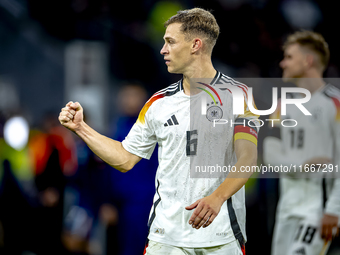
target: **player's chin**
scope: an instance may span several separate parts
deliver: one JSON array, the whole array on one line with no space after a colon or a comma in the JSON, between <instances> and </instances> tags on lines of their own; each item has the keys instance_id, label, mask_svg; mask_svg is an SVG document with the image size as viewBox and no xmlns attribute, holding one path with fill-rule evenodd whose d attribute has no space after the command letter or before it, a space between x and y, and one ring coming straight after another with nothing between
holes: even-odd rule
<instances>
[{"instance_id":1,"label":"player's chin","mask_svg":"<svg viewBox=\"0 0 340 255\"><path fill-rule=\"evenodd\" d=\"M182 74L182 72L176 69L169 67L168 68L168 72L174 74Z\"/></svg>"},{"instance_id":2,"label":"player's chin","mask_svg":"<svg viewBox=\"0 0 340 255\"><path fill-rule=\"evenodd\" d=\"M169 65L167 67L168 72L174 74L178 74L181 72L179 72L178 68L173 67L175 66Z\"/></svg>"},{"instance_id":3,"label":"player's chin","mask_svg":"<svg viewBox=\"0 0 340 255\"><path fill-rule=\"evenodd\" d=\"M168 66L167 69L169 73L175 73L174 70L175 69L170 66Z\"/></svg>"}]
</instances>

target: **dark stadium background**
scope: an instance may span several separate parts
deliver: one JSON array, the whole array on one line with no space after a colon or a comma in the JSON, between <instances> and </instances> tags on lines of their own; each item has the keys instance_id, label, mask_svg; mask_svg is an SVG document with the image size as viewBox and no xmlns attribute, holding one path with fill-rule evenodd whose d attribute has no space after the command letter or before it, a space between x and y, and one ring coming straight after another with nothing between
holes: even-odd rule
<instances>
[{"instance_id":1,"label":"dark stadium background","mask_svg":"<svg viewBox=\"0 0 340 255\"><path fill-rule=\"evenodd\" d=\"M181 76L168 74L162 57L159 53L162 46L164 30L163 23L179 9L198 7L212 10L220 26L221 33L213 53L213 64L219 70L234 78L278 78L282 75L278 64L282 58L281 45L288 34L299 29L309 29L322 33L329 44L331 55L329 68L325 72L325 77L332 77L336 78L340 76L340 38L337 31L339 15L337 1L325 0L215 0L208 1L198 0L168 1L142 0L126 1L97 0L0 0L0 139L5 121L16 114L20 114L28 120L31 130L46 132L46 121L51 125L55 125L60 110L73 96L83 104L89 118L96 129L105 134L114 136L115 132L112 124L119 114L118 91L125 84L138 84L145 87L149 95L178 80ZM247 254L270 254L271 239L278 193L277 179L251 179L247 185ZM22 250L18 249L17 254L33 254L21 250L31 251L40 254L52 254L53 246L49 246L40 239L43 235L34 230L34 220L27 231L27 225L13 222L12 239L8 239L4 230L0 226L0 253L8 253L8 244L21 243ZM119 233L116 222L107 233L107 245L105 249L107 254L121 254L120 243L116 240ZM18 207L6 207L14 199L11 193L3 193L0 200L0 212L15 210L19 219L23 214L29 222L31 213L26 213ZM259 109L269 109L271 101L263 98L269 90L261 86L254 89L255 101ZM60 230L67 223L60 221L55 227L58 231L49 234L59 237ZM339 245L334 245L330 254L340 254ZM62 178L61 192L71 177ZM118 198L113 198L113 205L118 207L121 202ZM261 161L262 140L260 132L259 152ZM40 176L35 176L35 183L41 186ZM106 168L94 159L98 168ZM146 226L147 220L143 219L139 223ZM24 235L14 236L24 230ZM80 92L79 97L73 94ZM103 237L102 246L106 243ZM134 216L138 218L138 210ZM83 102L90 98L89 103ZM35 214L32 219L37 219Z\"/></svg>"}]
</instances>

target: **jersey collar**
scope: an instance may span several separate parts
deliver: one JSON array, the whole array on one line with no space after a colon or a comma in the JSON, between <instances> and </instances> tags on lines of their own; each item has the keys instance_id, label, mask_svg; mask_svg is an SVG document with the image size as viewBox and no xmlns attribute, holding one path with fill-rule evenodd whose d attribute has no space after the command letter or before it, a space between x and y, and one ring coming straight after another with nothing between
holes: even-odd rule
<instances>
[{"instance_id":1,"label":"jersey collar","mask_svg":"<svg viewBox=\"0 0 340 255\"><path fill-rule=\"evenodd\" d=\"M211 85L215 85L215 84L219 79L221 76L221 74L217 69L216 72L215 76L210 84ZM183 81L183 77L179 82L179 89L180 91L183 90L183 83L182 85Z\"/></svg>"}]
</instances>

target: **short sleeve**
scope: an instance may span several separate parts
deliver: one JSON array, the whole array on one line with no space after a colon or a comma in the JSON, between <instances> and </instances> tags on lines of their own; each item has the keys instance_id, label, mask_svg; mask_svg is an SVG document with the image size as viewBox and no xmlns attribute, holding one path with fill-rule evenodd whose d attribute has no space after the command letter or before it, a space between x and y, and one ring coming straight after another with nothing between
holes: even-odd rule
<instances>
[{"instance_id":1,"label":"short sleeve","mask_svg":"<svg viewBox=\"0 0 340 255\"><path fill-rule=\"evenodd\" d=\"M153 118L152 117L152 110L151 106L152 102L150 102L151 98L144 106L140 113L138 118L136 122L131 129L129 133L122 143L124 148L131 153L143 158L150 159L155 147L157 140L154 129L152 123Z\"/></svg>"}]
</instances>

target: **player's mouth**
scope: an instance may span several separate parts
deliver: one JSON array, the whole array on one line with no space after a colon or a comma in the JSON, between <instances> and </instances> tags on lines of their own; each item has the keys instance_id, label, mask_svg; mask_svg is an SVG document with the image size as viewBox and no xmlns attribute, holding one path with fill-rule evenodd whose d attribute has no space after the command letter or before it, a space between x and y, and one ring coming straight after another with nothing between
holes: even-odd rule
<instances>
[{"instance_id":1,"label":"player's mouth","mask_svg":"<svg viewBox=\"0 0 340 255\"><path fill-rule=\"evenodd\" d=\"M165 64L168 65L170 62L170 60L164 59L165 60Z\"/></svg>"}]
</instances>

